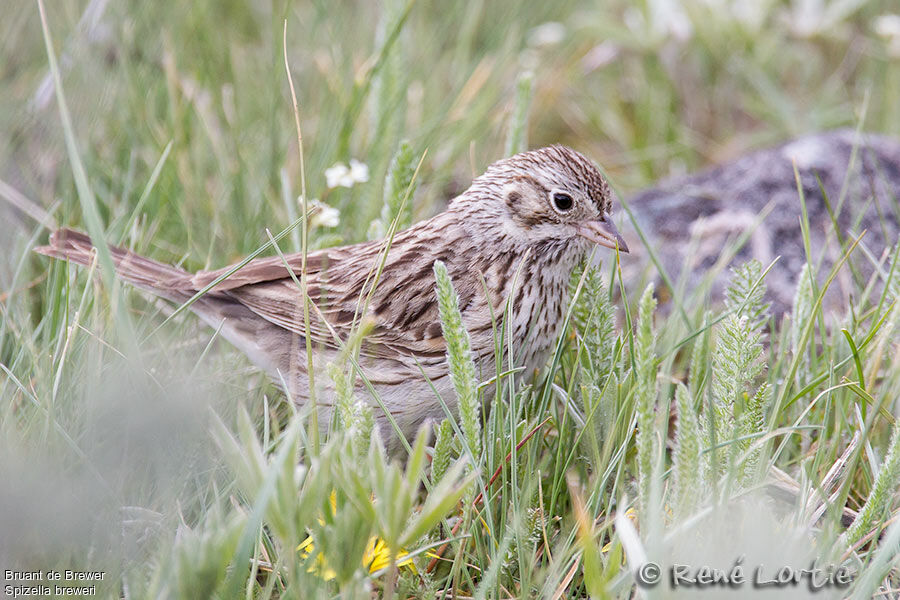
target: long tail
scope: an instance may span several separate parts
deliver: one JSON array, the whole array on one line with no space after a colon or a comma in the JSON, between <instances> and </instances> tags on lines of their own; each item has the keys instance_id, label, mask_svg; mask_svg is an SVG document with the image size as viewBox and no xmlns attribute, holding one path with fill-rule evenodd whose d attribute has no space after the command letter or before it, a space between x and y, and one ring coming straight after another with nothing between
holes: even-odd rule
<instances>
[{"instance_id":1,"label":"long tail","mask_svg":"<svg viewBox=\"0 0 900 600\"><path fill-rule=\"evenodd\" d=\"M116 268L117 275L127 282L161 296L175 300L182 300L194 293L190 280L191 274L182 269L153 260L116 246L108 245ZM49 245L35 248L37 253L87 266L94 262L95 248L90 237L83 233L70 229L64 228L51 233Z\"/></svg>"},{"instance_id":2,"label":"long tail","mask_svg":"<svg viewBox=\"0 0 900 600\"><path fill-rule=\"evenodd\" d=\"M191 305L190 309L210 326L221 331L221 335L246 354L255 363L270 374L277 383L280 377L279 373L286 374L291 373L290 349L296 347L291 333L260 317L231 296L213 291L206 294ZM121 279L161 297L182 304L192 297L198 290L192 280L193 274L179 268L152 260L111 244L109 249L116 268L116 273ZM83 265L90 265L94 261L95 249L89 236L70 229L59 229L51 235L49 246L34 248L37 253Z\"/></svg>"}]
</instances>

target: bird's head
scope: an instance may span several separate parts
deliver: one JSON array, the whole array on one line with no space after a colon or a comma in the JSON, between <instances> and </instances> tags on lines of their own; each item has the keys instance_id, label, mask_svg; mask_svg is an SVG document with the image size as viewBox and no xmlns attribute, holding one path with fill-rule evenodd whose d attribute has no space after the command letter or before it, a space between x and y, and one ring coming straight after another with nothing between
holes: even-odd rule
<instances>
[{"instance_id":1,"label":"bird's head","mask_svg":"<svg viewBox=\"0 0 900 600\"><path fill-rule=\"evenodd\" d=\"M472 216L475 221L483 220L491 225L497 235L528 244L576 245L581 248L590 248L589 242L628 253L627 245L616 229L611 219L612 197L608 184L595 165L582 154L563 146L556 145L515 155L492 164L483 175L475 179L469 190L459 200L463 205L478 206L478 216Z\"/></svg>"}]
</instances>

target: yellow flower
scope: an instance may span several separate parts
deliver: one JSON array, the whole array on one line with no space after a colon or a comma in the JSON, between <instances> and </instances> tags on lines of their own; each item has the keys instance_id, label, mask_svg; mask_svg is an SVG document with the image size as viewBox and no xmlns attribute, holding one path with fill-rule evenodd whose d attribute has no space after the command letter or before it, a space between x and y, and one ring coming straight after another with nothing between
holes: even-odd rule
<instances>
[{"instance_id":1,"label":"yellow flower","mask_svg":"<svg viewBox=\"0 0 900 600\"><path fill-rule=\"evenodd\" d=\"M364 566L368 565L369 572L373 573L389 566L390 562L390 552L385 542L380 538L374 536L369 539L362 561ZM397 555L397 563L398 567L409 567L415 574L416 570L412 558L403 558L409 555L406 551L401 550Z\"/></svg>"},{"instance_id":2,"label":"yellow flower","mask_svg":"<svg viewBox=\"0 0 900 600\"><path fill-rule=\"evenodd\" d=\"M362 566L367 568L369 573L373 574L389 566L391 557L389 548L383 539L373 535L368 541L362 559ZM308 572L317 572L326 581L334 579L336 574L326 563L324 555L320 553L316 558L315 563L308 568ZM401 549L396 557L398 567L406 567L417 573L412 558L406 558L409 553ZM297 548L305 560L315 549L312 536L308 536ZM332 514L337 514L337 500L336 493L333 489L329 497ZM325 523L319 519L320 525Z\"/></svg>"},{"instance_id":3,"label":"yellow flower","mask_svg":"<svg viewBox=\"0 0 900 600\"><path fill-rule=\"evenodd\" d=\"M376 536L372 536L368 542L362 558L362 566L366 568L370 574L376 573L390 565L390 551L384 540ZM333 569L328 566L323 554L318 554L315 563L308 568L308 572L316 572L326 581L334 579L336 575ZM315 549L312 536L308 536L297 548L303 559L307 558ZM408 552L401 550L396 557L398 567L408 567L413 573L417 572L412 558L407 558Z\"/></svg>"}]
</instances>

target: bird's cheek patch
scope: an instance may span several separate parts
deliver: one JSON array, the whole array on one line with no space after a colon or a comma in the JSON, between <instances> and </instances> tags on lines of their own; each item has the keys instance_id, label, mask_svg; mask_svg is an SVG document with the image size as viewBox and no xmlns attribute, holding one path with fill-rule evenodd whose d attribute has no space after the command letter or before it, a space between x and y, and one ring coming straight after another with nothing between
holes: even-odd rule
<instances>
[{"instance_id":1,"label":"bird's cheek patch","mask_svg":"<svg viewBox=\"0 0 900 600\"><path fill-rule=\"evenodd\" d=\"M522 201L522 197L521 193L515 190L510 190L506 195L506 202L509 207L513 208L517 205Z\"/></svg>"},{"instance_id":2,"label":"bird's cheek patch","mask_svg":"<svg viewBox=\"0 0 900 600\"><path fill-rule=\"evenodd\" d=\"M515 222L524 227L530 228L538 224L547 218L546 214L543 210L543 204L537 199L530 194L527 195L518 187L509 186L503 190L504 199Z\"/></svg>"}]
</instances>

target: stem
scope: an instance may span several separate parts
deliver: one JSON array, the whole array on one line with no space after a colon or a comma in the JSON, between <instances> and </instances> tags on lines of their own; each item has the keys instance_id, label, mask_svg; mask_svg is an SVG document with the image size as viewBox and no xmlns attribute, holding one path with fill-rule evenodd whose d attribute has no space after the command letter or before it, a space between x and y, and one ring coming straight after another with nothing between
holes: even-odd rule
<instances>
[{"instance_id":1,"label":"stem","mask_svg":"<svg viewBox=\"0 0 900 600\"><path fill-rule=\"evenodd\" d=\"M310 433L309 437L312 454L317 456L319 449L319 434L318 415L314 381L312 347L310 335L310 318L307 275L308 234L308 202L306 186L302 134L299 116L298 103L288 61L286 41L287 31L287 22L285 18L283 32L283 47L285 67L291 94L293 111L298 141L300 166L302 210L301 233L301 266L300 283L303 305L304 326L306 331L305 340L305 346L307 361L307 376L309 401L312 407L310 418Z\"/></svg>"}]
</instances>

